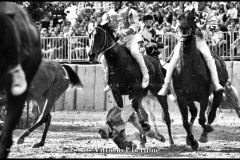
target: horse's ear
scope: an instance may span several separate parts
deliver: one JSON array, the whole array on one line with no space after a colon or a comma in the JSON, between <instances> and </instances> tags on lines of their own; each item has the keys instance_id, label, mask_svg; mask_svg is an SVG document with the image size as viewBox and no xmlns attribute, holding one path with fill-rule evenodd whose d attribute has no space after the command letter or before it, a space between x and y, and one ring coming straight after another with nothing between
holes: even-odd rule
<instances>
[{"instance_id":1,"label":"horse's ear","mask_svg":"<svg viewBox=\"0 0 240 160\"><path fill-rule=\"evenodd\" d=\"M9 13L7 14L12 20L14 18L16 14L14 13Z\"/></svg>"},{"instance_id":2,"label":"horse's ear","mask_svg":"<svg viewBox=\"0 0 240 160\"><path fill-rule=\"evenodd\" d=\"M194 7L191 11L194 15L195 13L195 9Z\"/></svg>"}]
</instances>

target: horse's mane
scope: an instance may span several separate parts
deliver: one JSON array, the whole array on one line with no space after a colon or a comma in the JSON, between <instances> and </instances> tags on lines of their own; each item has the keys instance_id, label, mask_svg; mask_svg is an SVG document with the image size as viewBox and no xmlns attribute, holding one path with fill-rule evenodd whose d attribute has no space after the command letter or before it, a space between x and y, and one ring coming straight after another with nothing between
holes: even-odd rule
<instances>
[{"instance_id":1,"label":"horse's mane","mask_svg":"<svg viewBox=\"0 0 240 160\"><path fill-rule=\"evenodd\" d=\"M106 32L107 30L110 35L112 39L113 37L114 41L117 41L117 39L114 35L113 33L115 32L113 28L109 27L108 23L107 23L103 25L98 24L98 26L106 30Z\"/></svg>"}]
</instances>

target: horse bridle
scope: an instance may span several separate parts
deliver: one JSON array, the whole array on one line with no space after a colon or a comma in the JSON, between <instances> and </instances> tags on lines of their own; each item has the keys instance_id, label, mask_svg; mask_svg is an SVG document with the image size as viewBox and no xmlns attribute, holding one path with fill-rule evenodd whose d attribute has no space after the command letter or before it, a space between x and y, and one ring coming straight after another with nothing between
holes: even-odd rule
<instances>
[{"instance_id":1,"label":"horse bridle","mask_svg":"<svg viewBox=\"0 0 240 160\"><path fill-rule=\"evenodd\" d=\"M117 42L114 42L114 44L107 48L106 48L107 42L107 35L105 34L107 34L105 30L103 28L99 27L94 27L93 31L97 29L99 29L103 31L105 35L104 38L104 45L103 46L97 53L101 54L105 52L114 46ZM104 49L105 47L106 49Z\"/></svg>"}]
</instances>

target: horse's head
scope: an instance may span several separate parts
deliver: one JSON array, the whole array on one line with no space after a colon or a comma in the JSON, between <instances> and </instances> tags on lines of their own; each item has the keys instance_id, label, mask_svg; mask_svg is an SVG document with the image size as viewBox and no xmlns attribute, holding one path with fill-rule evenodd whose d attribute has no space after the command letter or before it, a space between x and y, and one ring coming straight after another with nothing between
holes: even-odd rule
<instances>
[{"instance_id":1,"label":"horse's head","mask_svg":"<svg viewBox=\"0 0 240 160\"><path fill-rule=\"evenodd\" d=\"M20 38L15 25L13 21L13 19L15 15L13 14L4 14L0 13L0 59L0 82L1 82L0 86L0 90L7 85L3 83L5 83L9 70L19 63L20 58L19 57L20 45L19 47L20 42Z\"/></svg>"},{"instance_id":2,"label":"horse's head","mask_svg":"<svg viewBox=\"0 0 240 160\"><path fill-rule=\"evenodd\" d=\"M112 139L115 143L120 149L133 148L135 149L137 147L134 143L130 141L130 142L126 140L125 128L125 124L121 118L120 112L122 112L116 107L115 107L108 111L107 120L106 124L99 129L99 133L102 139Z\"/></svg>"},{"instance_id":3,"label":"horse's head","mask_svg":"<svg viewBox=\"0 0 240 160\"><path fill-rule=\"evenodd\" d=\"M111 48L112 45L115 44L115 38L113 34L113 32L108 25L109 24L101 25L99 23L99 25L95 27L91 33L89 35L89 48L88 55L90 59L88 60L91 62L96 61L98 55L105 52L106 51Z\"/></svg>"},{"instance_id":4,"label":"horse's head","mask_svg":"<svg viewBox=\"0 0 240 160\"><path fill-rule=\"evenodd\" d=\"M178 17L179 23L179 29L181 36L183 39L183 40L192 36L195 35L195 32L197 28L196 22L195 21L196 17L194 11L195 10L191 11L188 11L190 10L184 12Z\"/></svg>"}]
</instances>

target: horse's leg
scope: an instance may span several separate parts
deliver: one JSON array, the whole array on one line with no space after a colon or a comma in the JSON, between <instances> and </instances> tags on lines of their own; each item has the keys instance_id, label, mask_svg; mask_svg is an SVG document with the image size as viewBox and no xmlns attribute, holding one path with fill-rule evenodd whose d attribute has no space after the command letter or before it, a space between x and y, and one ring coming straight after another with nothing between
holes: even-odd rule
<instances>
[{"instance_id":1,"label":"horse's leg","mask_svg":"<svg viewBox=\"0 0 240 160\"><path fill-rule=\"evenodd\" d=\"M196 105L195 106L194 102L189 102L191 103L188 103L189 110L191 114L190 125L191 132L192 132L192 128L195 120L197 116L197 112L198 112ZM191 145L191 142L187 139L186 141L188 145Z\"/></svg>"},{"instance_id":2,"label":"horse's leg","mask_svg":"<svg viewBox=\"0 0 240 160\"><path fill-rule=\"evenodd\" d=\"M202 128L204 128L203 132L199 141L205 143L208 141L207 134L208 136L208 133L213 131L213 127L211 125L213 122L216 116L216 113L217 109L219 106L223 97L223 95L222 91L217 91L219 92L213 92L214 98L213 96L213 101L211 109L208 115L208 122L206 126L204 127Z\"/></svg>"},{"instance_id":3,"label":"horse's leg","mask_svg":"<svg viewBox=\"0 0 240 160\"><path fill-rule=\"evenodd\" d=\"M188 104L189 110L191 114L190 125L191 123L191 129L192 127L194 122L197 116L198 109L197 108L195 104L193 103L195 102L191 102L189 103Z\"/></svg>"},{"instance_id":4,"label":"horse's leg","mask_svg":"<svg viewBox=\"0 0 240 160\"><path fill-rule=\"evenodd\" d=\"M42 112L45 105L43 104L47 103L47 101L43 101L37 100L37 102L41 115L39 117L37 122L31 127L21 135L19 137L17 141L17 144L21 144L25 142L24 141L25 137L26 137L37 128L43 124L45 121L46 123L46 117L43 116L43 112Z\"/></svg>"},{"instance_id":5,"label":"horse's leg","mask_svg":"<svg viewBox=\"0 0 240 160\"><path fill-rule=\"evenodd\" d=\"M133 126L138 129L138 130L140 134L140 144L144 149L145 147L146 139L146 135L145 137L143 129L142 127L138 121L136 113L134 111L133 115L131 115L130 119L129 117L129 122L132 123Z\"/></svg>"},{"instance_id":6,"label":"horse's leg","mask_svg":"<svg viewBox=\"0 0 240 160\"><path fill-rule=\"evenodd\" d=\"M140 108L139 110L139 105L141 105L142 101L142 97L136 97L132 99L132 106L135 111L136 111L138 118L139 121L144 131L145 132L146 132L150 131L150 127L149 123L145 120L142 114Z\"/></svg>"},{"instance_id":7,"label":"horse's leg","mask_svg":"<svg viewBox=\"0 0 240 160\"><path fill-rule=\"evenodd\" d=\"M143 109L147 114L149 116L144 119L148 119L148 117L152 120L153 126L153 130L152 128L149 132L148 131L146 135L151 138L154 138L161 142L165 142L165 139L163 135L161 134L160 133L158 130L156 123L156 118L152 111L150 110L148 106L150 105L143 105L142 103L141 109ZM163 116L161 117L164 117L164 113L162 111ZM165 123L166 125L166 122Z\"/></svg>"},{"instance_id":8,"label":"horse's leg","mask_svg":"<svg viewBox=\"0 0 240 160\"><path fill-rule=\"evenodd\" d=\"M115 100L119 108L122 109L123 107L123 100L121 94L119 93L120 92L114 89L112 89L112 93Z\"/></svg>"},{"instance_id":9,"label":"horse's leg","mask_svg":"<svg viewBox=\"0 0 240 160\"><path fill-rule=\"evenodd\" d=\"M19 96L13 96L9 93L6 94L8 94L7 99L7 112L5 121L1 132L0 141L0 159L5 158L3 159L7 158L8 155L10 151L10 149L12 145L12 135L13 131L18 123L22 113L22 111L24 107L26 97L26 93L23 94Z\"/></svg>"},{"instance_id":10,"label":"horse's leg","mask_svg":"<svg viewBox=\"0 0 240 160\"><path fill-rule=\"evenodd\" d=\"M160 103L163 110L164 116L163 118L166 123L168 129L169 141L169 142L171 146L175 144L174 143L172 136L171 129L171 122L169 113L168 109L167 96L160 96L156 94L155 93L155 97L157 97L159 103Z\"/></svg>"},{"instance_id":11,"label":"horse's leg","mask_svg":"<svg viewBox=\"0 0 240 160\"><path fill-rule=\"evenodd\" d=\"M213 128L209 125L207 125L205 124L206 120L205 116L206 110L208 106L208 97L206 96L207 97L203 97L203 98L200 102L200 110L199 119L199 123L202 127L203 128L203 132L199 140L200 142L205 143L208 141L207 138L207 136L208 132L212 132L213 130ZM211 109L209 113L210 114L213 109L213 105L212 104ZM215 111L216 113L216 108Z\"/></svg>"},{"instance_id":12,"label":"horse's leg","mask_svg":"<svg viewBox=\"0 0 240 160\"><path fill-rule=\"evenodd\" d=\"M198 142L195 140L193 135L192 132L191 124L188 121L188 107L184 102L184 101L179 99L178 97L177 100L179 105L179 109L182 116L182 119L183 125L187 133L186 142L187 145L191 145L191 146L193 150L197 150L199 145L198 146Z\"/></svg>"},{"instance_id":13,"label":"horse's leg","mask_svg":"<svg viewBox=\"0 0 240 160\"><path fill-rule=\"evenodd\" d=\"M213 92L214 97L213 98L213 102L212 107L209 113L208 118L208 125L211 125L213 122L216 116L216 111L218 107L219 107L223 97L223 92L221 91L217 91L219 92Z\"/></svg>"},{"instance_id":14,"label":"horse's leg","mask_svg":"<svg viewBox=\"0 0 240 160\"><path fill-rule=\"evenodd\" d=\"M141 139L140 146L141 144L142 148L145 148L146 141L147 143L146 136L144 134L140 134L140 141Z\"/></svg>"},{"instance_id":15,"label":"horse's leg","mask_svg":"<svg viewBox=\"0 0 240 160\"><path fill-rule=\"evenodd\" d=\"M224 118L223 115L222 109L220 108L218 108L218 111L220 115L219 114L220 118Z\"/></svg>"}]
</instances>

